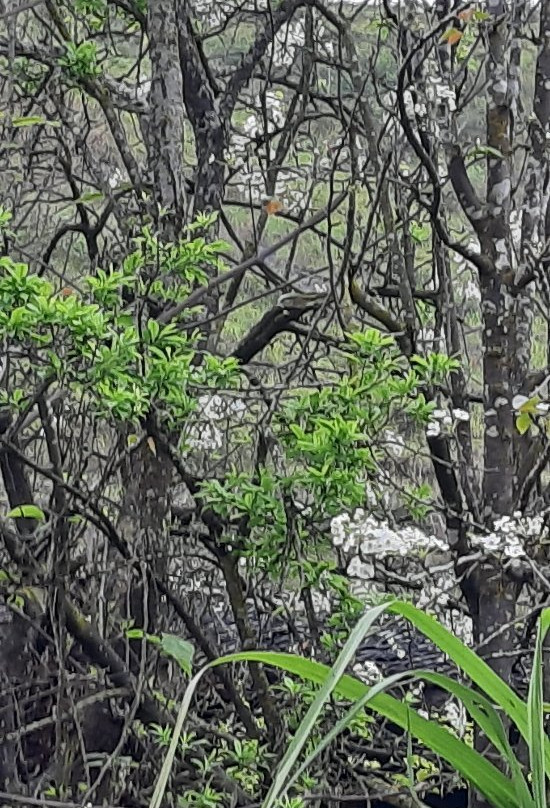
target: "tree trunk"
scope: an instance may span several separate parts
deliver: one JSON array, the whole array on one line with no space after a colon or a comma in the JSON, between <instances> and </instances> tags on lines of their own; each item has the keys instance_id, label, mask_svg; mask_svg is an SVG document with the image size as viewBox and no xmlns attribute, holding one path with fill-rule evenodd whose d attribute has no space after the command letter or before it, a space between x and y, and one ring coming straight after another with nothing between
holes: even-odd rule
<instances>
[{"instance_id":1,"label":"tree trunk","mask_svg":"<svg viewBox=\"0 0 550 808\"><path fill-rule=\"evenodd\" d=\"M149 56L151 63L151 85L149 97L149 116L147 127L149 165L153 175L154 189L157 203L164 212L162 228L167 239L172 241L178 238L185 222L186 204L184 178L184 112L182 79L178 61L178 51L175 9L173 0L157 0L148 6L148 22Z\"/></svg>"}]
</instances>

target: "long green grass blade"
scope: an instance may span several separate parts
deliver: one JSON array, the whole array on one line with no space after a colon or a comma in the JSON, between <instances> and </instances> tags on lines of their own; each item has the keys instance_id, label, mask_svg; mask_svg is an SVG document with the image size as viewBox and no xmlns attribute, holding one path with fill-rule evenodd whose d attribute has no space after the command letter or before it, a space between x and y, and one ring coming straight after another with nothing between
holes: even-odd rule
<instances>
[{"instance_id":1,"label":"long green grass blade","mask_svg":"<svg viewBox=\"0 0 550 808\"><path fill-rule=\"evenodd\" d=\"M326 675L323 684L302 720L279 765L263 805L264 808L271 808L285 788L289 775L310 735L311 731L331 694L335 689L341 677L354 657L359 646L373 624L383 612L387 610L389 603L368 610L358 622L354 628L334 664L331 668L326 668Z\"/></svg>"},{"instance_id":2,"label":"long green grass blade","mask_svg":"<svg viewBox=\"0 0 550 808\"><path fill-rule=\"evenodd\" d=\"M473 651L467 647L433 617L424 613L411 604L399 601L391 604L388 610L404 617L430 639L473 681L513 722L526 742L529 738L527 706L501 678ZM546 769L550 770L550 740L545 736L543 743Z\"/></svg>"},{"instance_id":3,"label":"long green grass blade","mask_svg":"<svg viewBox=\"0 0 550 808\"><path fill-rule=\"evenodd\" d=\"M541 614L538 623L532 674L530 680L527 704L528 718L528 740L533 792L536 808L546 808L546 776L549 769L545 766L544 749L545 736L544 729L543 704L543 649L544 641L550 625L550 609L544 609Z\"/></svg>"},{"instance_id":4,"label":"long green grass blade","mask_svg":"<svg viewBox=\"0 0 550 808\"><path fill-rule=\"evenodd\" d=\"M482 793L491 804L499 808L523 808L516 795L512 781L491 763L466 744L439 725L421 717L418 713L397 699L385 693L379 693L368 703L371 708L405 730L410 730L411 734L444 759L460 774ZM243 652L222 657L213 664L240 661L254 661L269 664L312 682L323 684L331 668L318 662L293 655L277 652ZM343 675L334 690L336 694L352 701L360 699L368 690L367 686L349 675Z\"/></svg>"},{"instance_id":5,"label":"long green grass blade","mask_svg":"<svg viewBox=\"0 0 550 808\"><path fill-rule=\"evenodd\" d=\"M447 676L429 671L418 671L418 676L446 690L461 701L475 723L500 754L509 767L512 776L511 780L519 802L524 808L536 808L520 763L513 751L499 714L488 699L480 693L467 686L460 683Z\"/></svg>"},{"instance_id":6,"label":"long green grass blade","mask_svg":"<svg viewBox=\"0 0 550 808\"><path fill-rule=\"evenodd\" d=\"M290 787L313 762L335 739L341 732L349 726L356 716L360 714L376 695L385 691L398 684L411 679L411 674L406 672L390 676L370 687L361 698L357 700L341 719L339 719L289 778L281 795L284 796Z\"/></svg>"},{"instance_id":7,"label":"long green grass blade","mask_svg":"<svg viewBox=\"0 0 550 808\"><path fill-rule=\"evenodd\" d=\"M290 654L274 652L245 652L228 655L210 663L191 680L182 701L170 745L149 808L160 808L182 728L195 690L200 679L209 668L230 662L253 661L271 665L320 685L320 690L288 747L263 807L271 808L274 802L306 767L361 710L368 707L404 729L449 763L496 808L545 808L545 777L550 768L550 743L543 726L542 659L543 642L550 625L550 610L544 610L539 625L534 667L527 704L479 657L433 618L407 603L395 601L369 610L358 623L333 667ZM477 692L446 676L427 671L413 671L391 677L371 688L344 673L362 640L376 619L387 610L404 617L436 644L486 695ZM425 719L407 705L383 691L412 675L421 677L445 689L460 699L475 722L508 764L512 778L508 777L482 756L440 725ZM331 692L355 702L347 714L332 728L291 779L290 774ZM533 796L510 744L494 704L512 720L529 744L533 781Z\"/></svg>"},{"instance_id":8,"label":"long green grass blade","mask_svg":"<svg viewBox=\"0 0 550 808\"><path fill-rule=\"evenodd\" d=\"M149 804L149 808L160 808L164 795L166 787L173 763L182 729L195 691L200 680L211 666L210 664L200 670L190 681L185 691L178 713L168 749L152 796Z\"/></svg>"}]
</instances>

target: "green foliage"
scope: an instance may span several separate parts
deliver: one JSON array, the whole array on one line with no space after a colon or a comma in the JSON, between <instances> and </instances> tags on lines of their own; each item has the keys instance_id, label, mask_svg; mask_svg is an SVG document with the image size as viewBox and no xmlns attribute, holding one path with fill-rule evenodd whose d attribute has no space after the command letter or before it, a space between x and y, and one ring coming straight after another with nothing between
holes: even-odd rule
<instances>
[{"instance_id":1,"label":"green foliage","mask_svg":"<svg viewBox=\"0 0 550 808\"><path fill-rule=\"evenodd\" d=\"M26 518L44 521L45 519L45 513L39 508L32 504L18 506L11 510L7 513L8 518Z\"/></svg>"},{"instance_id":2,"label":"green foliage","mask_svg":"<svg viewBox=\"0 0 550 808\"><path fill-rule=\"evenodd\" d=\"M241 556L251 558L259 568L274 571L281 557L288 564L293 558L292 549L310 543L315 526L347 509L351 510L364 505L367 481L376 480L383 455L380 436L385 428L402 414L421 424L426 422L433 408L425 400L420 388L433 378L441 379L454 363L439 354L433 364L426 360L417 370L405 369L393 339L373 329L350 335L343 353L351 366L350 375L318 389L301 390L288 394L273 417L272 436L284 452L283 463L275 467L266 464L254 472L233 470L220 479L208 480L202 484L201 493L205 505L223 518L230 528L222 538ZM304 554L300 552L300 564L305 574Z\"/></svg>"},{"instance_id":3,"label":"green foliage","mask_svg":"<svg viewBox=\"0 0 550 808\"><path fill-rule=\"evenodd\" d=\"M107 15L107 5L105 0L73 0L73 5L74 11L82 15L92 30L100 30L105 22Z\"/></svg>"},{"instance_id":4,"label":"green foliage","mask_svg":"<svg viewBox=\"0 0 550 808\"><path fill-rule=\"evenodd\" d=\"M157 644L164 655L174 659L187 675L191 675L191 669L194 650L193 646L188 642L174 635L163 633L160 637L150 636L148 638L153 644Z\"/></svg>"},{"instance_id":5,"label":"green foliage","mask_svg":"<svg viewBox=\"0 0 550 808\"><path fill-rule=\"evenodd\" d=\"M46 119L44 116L38 115L17 117L12 118L11 123L14 128L24 128L32 126L41 126L45 125L56 128L60 126L60 122Z\"/></svg>"},{"instance_id":6,"label":"green foliage","mask_svg":"<svg viewBox=\"0 0 550 808\"><path fill-rule=\"evenodd\" d=\"M433 494L431 486L427 484L420 484L422 485L412 487L405 490L403 494L404 504L412 518L416 520L421 520L425 518L430 511L430 502Z\"/></svg>"},{"instance_id":7,"label":"green foliage","mask_svg":"<svg viewBox=\"0 0 550 808\"><path fill-rule=\"evenodd\" d=\"M65 54L59 58L59 64L64 70L67 76L74 80L91 79L95 78L102 73L101 67L97 64L98 58L97 45L91 41L84 41L78 44L71 42L65 43Z\"/></svg>"},{"instance_id":8,"label":"green foliage","mask_svg":"<svg viewBox=\"0 0 550 808\"><path fill-rule=\"evenodd\" d=\"M422 370L425 375L426 381L432 384L440 384L445 381L448 375L460 367L460 362L455 359L439 353L432 353L427 356L418 356L416 355L411 358L411 362L417 369Z\"/></svg>"},{"instance_id":9,"label":"green foliage","mask_svg":"<svg viewBox=\"0 0 550 808\"><path fill-rule=\"evenodd\" d=\"M182 808L214 808L223 803L224 795L209 785L205 785L201 792L194 790L188 790L184 796L178 799L178 805Z\"/></svg>"},{"instance_id":10,"label":"green foliage","mask_svg":"<svg viewBox=\"0 0 550 808\"><path fill-rule=\"evenodd\" d=\"M520 435L522 435L529 431L532 424L532 420L530 414L527 412L522 412L516 419L516 427Z\"/></svg>"},{"instance_id":11,"label":"green foliage","mask_svg":"<svg viewBox=\"0 0 550 808\"><path fill-rule=\"evenodd\" d=\"M232 748L229 748L226 741L223 751L228 760L229 764L227 771L241 786L244 790L253 795L262 778L258 768L258 765L262 758L262 753L260 749L258 740L254 739L245 739L243 740L235 739Z\"/></svg>"},{"instance_id":12,"label":"green foliage","mask_svg":"<svg viewBox=\"0 0 550 808\"><path fill-rule=\"evenodd\" d=\"M415 221L411 221L409 227L409 231L411 236L416 243L421 244L427 241L430 237L430 233L431 233L429 225L425 224Z\"/></svg>"},{"instance_id":13,"label":"green foliage","mask_svg":"<svg viewBox=\"0 0 550 808\"><path fill-rule=\"evenodd\" d=\"M211 663L197 673L187 688L179 713L175 732L149 808L156 808L160 805L177 745L178 734L185 720L193 694L201 678L211 666L230 662L251 661L272 665L314 683L319 686L278 767L262 808L269 808L286 795L314 759L366 708L389 719L418 739L428 748L448 762L496 808L546 808L545 787L550 774L550 741L543 731L542 671L543 645L550 626L550 610L544 610L539 620L533 669L527 702L522 701L511 689L485 662L433 618L405 602L394 601L367 611L359 621L332 667L296 655L273 652L245 652L229 655ZM472 686L466 686L447 676L419 670L389 676L371 688L344 672L359 646L377 619L385 610L403 616L442 650L472 682ZM437 722L425 719L413 708L386 693L389 688L406 680L423 679L439 686L461 701L474 722L494 747L503 762L504 772ZM354 702L347 714L301 758L316 723L332 693ZM513 751L501 715L514 724L528 745L532 771L526 775ZM428 777L433 773L431 763L409 757L410 770L416 768L416 778Z\"/></svg>"},{"instance_id":14,"label":"green foliage","mask_svg":"<svg viewBox=\"0 0 550 808\"><path fill-rule=\"evenodd\" d=\"M504 159L504 155L496 148L485 145L477 145L474 147L472 147L468 153L468 156L473 157L490 157L494 159L500 160Z\"/></svg>"},{"instance_id":15,"label":"green foliage","mask_svg":"<svg viewBox=\"0 0 550 808\"><path fill-rule=\"evenodd\" d=\"M203 238L185 240L178 244L162 245L146 230L137 243L137 249L127 257L120 269L98 270L95 275L83 279L84 296L69 289L58 291L46 279L30 273L27 265L0 258L0 336L9 338L25 347L27 376L26 391L30 380L37 386L45 381L63 386L84 399L97 414L121 422L137 423L153 409L164 426L172 428L183 424L196 405L196 395L190 393L190 388L238 385L239 370L236 361L207 357L201 367L194 363L197 347L197 336L180 331L177 322L162 325L145 315L132 301L155 293L174 300L187 296L194 284L206 281L205 266L219 266L218 252L223 248L223 243L206 244ZM17 391L7 389L4 398L15 402Z\"/></svg>"},{"instance_id":16,"label":"green foliage","mask_svg":"<svg viewBox=\"0 0 550 808\"><path fill-rule=\"evenodd\" d=\"M24 93L32 96L36 93L47 72L48 67L25 56L19 56L12 61L11 72L14 81L16 81Z\"/></svg>"},{"instance_id":17,"label":"green foliage","mask_svg":"<svg viewBox=\"0 0 550 808\"><path fill-rule=\"evenodd\" d=\"M12 213L1 206L0 207L0 232L6 233L8 235L14 235L8 230L8 226L12 218Z\"/></svg>"},{"instance_id":18,"label":"green foliage","mask_svg":"<svg viewBox=\"0 0 550 808\"><path fill-rule=\"evenodd\" d=\"M145 639L154 645L158 646L162 654L167 657L175 660L186 675L191 676L192 663L194 652L194 648L192 644L175 635L169 634L164 632L159 636L145 633L142 629L131 628L126 631L126 635L128 639Z\"/></svg>"},{"instance_id":19,"label":"green foliage","mask_svg":"<svg viewBox=\"0 0 550 808\"><path fill-rule=\"evenodd\" d=\"M125 428L128 448L138 445L141 425L153 414L159 426L182 436L177 449L187 452L191 424L206 390L229 393L246 387L247 381L235 359L215 356L204 350L199 334L194 332L195 311L184 307L168 324L152 317L149 301L165 301L169 307L185 300L197 286L207 285L212 273L225 269L219 257L227 246L221 242L208 243L193 227L181 242L165 244L145 228L132 251L118 267L98 268L94 274L79 279L78 288L60 288L10 258L0 258L0 338L17 347L2 401L23 410L34 391L54 387L64 390L65 402L85 405L87 417ZM393 338L370 329L349 335L341 350L341 362L349 368L349 374L329 376L319 387L285 390L267 426L269 439L278 450L252 465L249 454L241 465L202 482L198 499L202 507L220 516L223 529L219 538L235 556L244 558L252 568L272 575L289 574L303 587L317 587L330 593L337 604L322 642L332 658L337 657L351 625L360 615L364 605L350 593L347 579L335 571L326 534L326 519L364 505L367 485L375 486L383 458L384 430L398 418L420 427L427 423L433 408L422 392L430 383L444 381L456 363L442 355L414 360L412 370L401 357ZM261 781L260 762L264 753L250 740L215 750L225 768L250 795L256 794ZM140 629L129 629L127 637L156 644L160 652L174 659L187 676L192 672L192 646L172 635L145 635ZM201 793L185 793L182 804L199 805L216 804L218 792L211 781L215 760L207 756L193 760L205 782ZM238 457L247 427L236 422L228 432L226 453ZM180 737L181 721L173 733L162 727L154 729L156 744L172 749ZM407 502L422 517L429 491L423 487L406 492ZM370 724L361 708L351 718L357 731L370 738ZM297 694L310 709L319 704L317 690L302 686ZM318 733L306 736L301 749L311 756L324 737ZM254 417L265 411L265 401L249 396ZM296 727L302 719L300 705L291 720ZM20 510L16 515L40 517ZM404 717L394 705L391 714ZM336 688L339 675L330 682Z\"/></svg>"}]
</instances>

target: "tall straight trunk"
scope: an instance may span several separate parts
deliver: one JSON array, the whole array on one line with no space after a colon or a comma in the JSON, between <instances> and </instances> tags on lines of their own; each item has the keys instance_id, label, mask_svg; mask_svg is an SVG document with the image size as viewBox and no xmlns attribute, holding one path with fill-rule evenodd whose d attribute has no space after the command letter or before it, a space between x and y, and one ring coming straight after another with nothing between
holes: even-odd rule
<instances>
[{"instance_id":1,"label":"tall straight trunk","mask_svg":"<svg viewBox=\"0 0 550 808\"><path fill-rule=\"evenodd\" d=\"M147 24L151 70L151 84L149 96L149 116L147 124L147 134L149 165L152 172L157 203L164 211L162 226L166 237L173 240L178 237L185 221L186 205L184 179L184 111L182 78L178 60L178 43L174 0L157 0L149 5Z\"/></svg>"},{"instance_id":2,"label":"tall straight trunk","mask_svg":"<svg viewBox=\"0 0 550 808\"><path fill-rule=\"evenodd\" d=\"M149 170L152 175L156 203L161 214L156 221L157 235L162 242L174 242L181 238L186 218L184 163L184 120L185 116L182 75L180 70L175 0L156 0L148 6L147 27L151 68L151 84L149 96L149 113L146 127ZM126 461L121 470L123 493L120 517L120 529L136 559L147 559L155 575L163 576L166 565L165 559L169 540L173 470L171 462L157 447L151 437L146 437L136 448L127 450ZM160 630L159 595L133 570L128 569L127 579L118 594L123 612L135 625L151 631ZM139 640L130 644L138 653L142 650ZM137 665L135 657L131 664Z\"/></svg>"},{"instance_id":3,"label":"tall straight trunk","mask_svg":"<svg viewBox=\"0 0 550 808\"><path fill-rule=\"evenodd\" d=\"M512 43L510 22L506 16L505 2L491 2L489 6L494 22L489 23L489 49L486 71L488 86L487 119L487 144L501 156L490 155L487 160L487 216L478 233L482 253L490 260L491 270L481 274L480 284L483 325L482 332L483 355L484 461L482 492L482 516L484 524L490 529L501 516L512 516L515 508L517 488L517 442L512 401L517 388L519 374L524 371L515 338L517 323L517 297L514 292L515 269L510 217L512 206L512 136L513 110L519 91L519 82L509 82L509 73ZM509 579L499 565L485 560L480 575L478 614L473 615L476 640L484 643L482 653L491 657L491 665L506 680L510 679L512 657L505 653L512 649L513 638L512 622L516 614L517 584ZM486 641L498 628L502 631L494 640ZM490 656L499 650L499 656Z\"/></svg>"}]
</instances>

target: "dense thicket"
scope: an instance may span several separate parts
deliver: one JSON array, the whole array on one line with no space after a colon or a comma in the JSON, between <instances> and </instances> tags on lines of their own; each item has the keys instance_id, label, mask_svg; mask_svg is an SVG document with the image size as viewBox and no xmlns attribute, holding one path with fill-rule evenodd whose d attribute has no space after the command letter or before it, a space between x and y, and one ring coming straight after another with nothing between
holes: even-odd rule
<instances>
[{"instance_id":1,"label":"dense thicket","mask_svg":"<svg viewBox=\"0 0 550 808\"><path fill-rule=\"evenodd\" d=\"M0 465L3 487L0 593L0 779L3 805L14 796L77 804L147 805L188 669L189 642L198 661L241 646L292 647L331 660L363 607L389 593L406 592L466 637L504 678L520 688L535 617L547 598L548 330L548 149L550 102L550 2L543 0L332 3L327 0L29 0L0 5L0 235L1 366ZM172 805L254 804L264 794L287 728L295 726L307 688L253 666L219 672L202 687L170 786ZM341 794L361 796L396 785L405 770L406 741L363 718L348 739L301 781L292 805L331 803ZM440 660L393 622L357 662L362 676ZM413 764L438 789L448 776L435 762L417 758Z\"/></svg>"}]
</instances>

